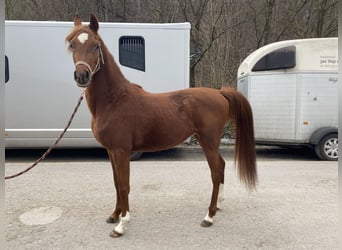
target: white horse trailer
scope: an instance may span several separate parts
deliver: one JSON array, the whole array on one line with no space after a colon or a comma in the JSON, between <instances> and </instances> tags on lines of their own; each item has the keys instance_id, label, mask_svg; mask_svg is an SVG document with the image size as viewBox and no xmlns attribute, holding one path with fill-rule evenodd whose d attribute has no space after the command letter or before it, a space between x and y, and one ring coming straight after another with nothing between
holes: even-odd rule
<instances>
[{"instance_id":1,"label":"white horse trailer","mask_svg":"<svg viewBox=\"0 0 342 250\"><path fill-rule=\"evenodd\" d=\"M5 21L6 91L5 103L6 107L5 124L6 129L5 136L6 148L46 147L51 145L64 128L82 90L77 87L73 78L74 65L66 49L65 38L73 26L73 22L9 21ZM183 89L189 87L189 59L190 23L156 24L125 23L101 23L99 32L116 60L127 79L140 85L149 92L162 92ZM99 145L94 138L90 128L90 114L85 103L80 108L70 128L58 146L63 147L98 147Z\"/></svg>"},{"instance_id":2,"label":"white horse trailer","mask_svg":"<svg viewBox=\"0 0 342 250\"><path fill-rule=\"evenodd\" d=\"M253 110L256 142L260 144L287 145L308 145L314 148L317 156L321 159L328 160L338 160L338 131L337 127L338 113L338 38L318 38L314 39L291 40L272 43L256 50L243 61L238 70L238 90L248 98Z\"/></svg>"}]
</instances>

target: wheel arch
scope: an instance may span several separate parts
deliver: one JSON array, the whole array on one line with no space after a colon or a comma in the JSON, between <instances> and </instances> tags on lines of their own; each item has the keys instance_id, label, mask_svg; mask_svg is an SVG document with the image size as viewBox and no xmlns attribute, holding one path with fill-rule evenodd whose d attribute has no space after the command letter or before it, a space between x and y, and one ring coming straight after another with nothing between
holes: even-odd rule
<instances>
[{"instance_id":1,"label":"wheel arch","mask_svg":"<svg viewBox=\"0 0 342 250\"><path fill-rule=\"evenodd\" d=\"M336 133L338 133L338 129L337 127L325 126L327 127L322 127L316 130L311 136L309 140L309 143L312 145L318 145L321 139L325 136L329 134Z\"/></svg>"}]
</instances>

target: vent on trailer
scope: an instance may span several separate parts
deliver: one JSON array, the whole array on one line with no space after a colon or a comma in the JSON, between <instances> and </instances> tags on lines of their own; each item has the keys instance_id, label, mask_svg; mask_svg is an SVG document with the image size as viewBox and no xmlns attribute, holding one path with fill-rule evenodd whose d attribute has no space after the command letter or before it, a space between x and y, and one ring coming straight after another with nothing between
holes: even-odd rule
<instances>
[{"instance_id":1,"label":"vent on trailer","mask_svg":"<svg viewBox=\"0 0 342 250\"><path fill-rule=\"evenodd\" d=\"M139 36L123 36L119 38L119 61L121 65L142 71L145 71L145 42L143 37Z\"/></svg>"}]
</instances>

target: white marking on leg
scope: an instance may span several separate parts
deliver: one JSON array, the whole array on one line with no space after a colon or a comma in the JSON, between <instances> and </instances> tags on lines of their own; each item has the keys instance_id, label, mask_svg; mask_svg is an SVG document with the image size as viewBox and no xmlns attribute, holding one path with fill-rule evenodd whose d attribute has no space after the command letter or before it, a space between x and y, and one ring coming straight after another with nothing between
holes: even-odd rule
<instances>
[{"instance_id":1,"label":"white marking on leg","mask_svg":"<svg viewBox=\"0 0 342 250\"><path fill-rule=\"evenodd\" d=\"M79 41L83 44L84 43L88 40L88 33L82 33L77 37Z\"/></svg>"},{"instance_id":2,"label":"white marking on leg","mask_svg":"<svg viewBox=\"0 0 342 250\"><path fill-rule=\"evenodd\" d=\"M128 211L127 210L125 218L120 216L120 221L118 225L114 228L115 232L119 233L120 234L124 234L127 227L128 222L129 224L130 219L130 215Z\"/></svg>"},{"instance_id":3,"label":"white marking on leg","mask_svg":"<svg viewBox=\"0 0 342 250\"><path fill-rule=\"evenodd\" d=\"M210 223L213 223L213 218L211 218L209 217L209 213L205 216L204 220Z\"/></svg>"},{"instance_id":4,"label":"white marking on leg","mask_svg":"<svg viewBox=\"0 0 342 250\"><path fill-rule=\"evenodd\" d=\"M217 208L221 208L220 209L222 208L222 203L224 200L224 184L221 183L219 187L218 197L217 204Z\"/></svg>"}]
</instances>

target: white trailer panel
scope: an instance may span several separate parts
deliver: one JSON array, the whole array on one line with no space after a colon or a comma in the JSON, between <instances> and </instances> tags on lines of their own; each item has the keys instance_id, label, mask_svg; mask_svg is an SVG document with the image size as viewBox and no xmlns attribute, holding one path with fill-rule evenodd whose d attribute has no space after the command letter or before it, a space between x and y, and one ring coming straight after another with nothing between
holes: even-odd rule
<instances>
[{"instance_id":1,"label":"white trailer panel","mask_svg":"<svg viewBox=\"0 0 342 250\"><path fill-rule=\"evenodd\" d=\"M337 160L337 151L338 147L337 130L338 72L337 38L321 38L319 39L312 39L292 40L273 43L256 50L243 61L238 70L238 88L249 100L253 109L256 141L261 144L299 144L312 145L321 159Z\"/></svg>"},{"instance_id":2,"label":"white trailer panel","mask_svg":"<svg viewBox=\"0 0 342 250\"><path fill-rule=\"evenodd\" d=\"M73 77L74 66L70 55L66 49L65 38L73 26L73 22L9 21L5 21L5 51L8 61L9 79L6 83L5 89L6 93L5 100L6 108L5 112L6 148L31 147L45 147L50 145L57 137L64 128L82 90L76 86ZM140 85L149 92L162 92L188 88L189 82L190 23L162 24L111 23L101 23L99 32L127 79ZM90 116L87 105L83 102L70 128L61 142L59 146L70 147L87 147L98 146L90 128ZM138 70L126 64L122 65L119 59L120 55L120 38L130 39L138 38L141 42L144 54L144 70Z\"/></svg>"}]
</instances>

